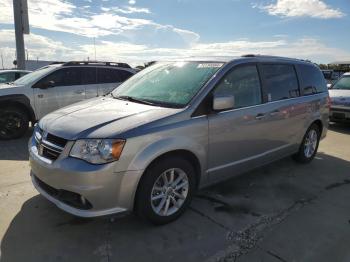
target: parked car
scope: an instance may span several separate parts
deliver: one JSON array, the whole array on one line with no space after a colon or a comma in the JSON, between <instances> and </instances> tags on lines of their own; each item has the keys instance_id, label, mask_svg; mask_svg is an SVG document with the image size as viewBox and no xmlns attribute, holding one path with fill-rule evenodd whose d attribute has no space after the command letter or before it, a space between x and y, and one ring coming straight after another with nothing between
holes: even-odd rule
<instances>
[{"instance_id":1,"label":"parked car","mask_svg":"<svg viewBox=\"0 0 350 262\"><path fill-rule=\"evenodd\" d=\"M330 83L330 85L334 83L338 78L339 80L340 74L340 72L332 70L322 70L322 72L326 81L329 86Z\"/></svg>"},{"instance_id":2,"label":"parked car","mask_svg":"<svg viewBox=\"0 0 350 262\"><path fill-rule=\"evenodd\" d=\"M32 71L22 70L1 70L0 73L0 84L13 82L14 81L27 74L31 72Z\"/></svg>"},{"instance_id":3,"label":"parked car","mask_svg":"<svg viewBox=\"0 0 350 262\"><path fill-rule=\"evenodd\" d=\"M334 122L349 122L350 124L350 73L345 73L335 84L331 86L329 92L331 100L330 116L330 120Z\"/></svg>"},{"instance_id":4,"label":"parked car","mask_svg":"<svg viewBox=\"0 0 350 262\"><path fill-rule=\"evenodd\" d=\"M265 164L290 155L302 163L308 163L315 157L320 139L326 136L329 114L328 90L321 71L313 64L298 60L264 56L249 56L227 61L223 60L160 62L141 71L107 96L79 103L51 113L40 120L29 143L29 154L33 184L42 195L62 209L77 216L92 217L134 210L138 214L158 225L173 221L185 211L197 189L242 173Z\"/></svg>"},{"instance_id":5,"label":"parked car","mask_svg":"<svg viewBox=\"0 0 350 262\"><path fill-rule=\"evenodd\" d=\"M68 63L58 64L47 66L28 74L14 82L0 86L0 139L12 139L22 136L28 128L29 122L34 123L45 115L55 110L80 101L98 96L104 95L110 92L121 83L137 72L125 63L99 62L66 62Z\"/></svg>"}]
</instances>

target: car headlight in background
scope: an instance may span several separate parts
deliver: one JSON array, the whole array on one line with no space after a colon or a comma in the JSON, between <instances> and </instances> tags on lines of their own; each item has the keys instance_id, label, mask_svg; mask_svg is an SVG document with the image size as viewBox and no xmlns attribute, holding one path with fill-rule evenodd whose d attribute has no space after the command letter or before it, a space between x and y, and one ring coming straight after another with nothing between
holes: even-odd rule
<instances>
[{"instance_id":1,"label":"car headlight in background","mask_svg":"<svg viewBox=\"0 0 350 262\"><path fill-rule=\"evenodd\" d=\"M118 160L122 152L123 148L125 144L125 140L119 139L85 139L81 140L77 140L73 146L70 152L70 156L84 160L90 163L97 164L101 164L110 162Z\"/></svg>"}]
</instances>

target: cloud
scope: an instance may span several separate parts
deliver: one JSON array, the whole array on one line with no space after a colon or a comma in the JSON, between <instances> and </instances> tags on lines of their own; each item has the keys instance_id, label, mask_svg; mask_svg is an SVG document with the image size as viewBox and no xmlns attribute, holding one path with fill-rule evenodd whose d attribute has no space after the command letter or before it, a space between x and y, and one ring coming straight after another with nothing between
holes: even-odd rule
<instances>
[{"instance_id":1,"label":"cloud","mask_svg":"<svg viewBox=\"0 0 350 262\"><path fill-rule=\"evenodd\" d=\"M141 13L146 14L151 14L150 10L146 8L133 6L129 6L121 8L117 7L110 8L106 7L101 8L101 11L92 13L91 9L87 10L82 8L78 8L71 3L63 0L29 0L28 6L29 8L29 18L31 27L54 31L69 33L87 37L93 37L116 36L128 39L133 39L137 38L137 34L143 30L146 32L151 32L153 39L160 39L160 36L168 38L164 33L165 31L169 33L169 37L175 42L179 42L189 45L193 43L184 43L186 41L191 41L198 38L198 35L190 31L168 25L160 24L148 19L131 18L126 16L129 14ZM1 0L0 5L0 24L13 24L12 0ZM158 31L161 35L156 35Z\"/></svg>"},{"instance_id":2,"label":"cloud","mask_svg":"<svg viewBox=\"0 0 350 262\"><path fill-rule=\"evenodd\" d=\"M103 60L114 60L138 63L153 60L161 60L174 59L182 57L201 56L229 56L233 57L240 56L244 54L256 54L282 56L303 59L309 59L315 62L321 62L326 63L333 60L350 58L350 52L327 46L318 39L305 37L294 41L286 41L289 39L277 39L274 41L260 41L240 40L217 43L198 43L189 48L170 48L166 47L158 48L152 48L146 45L138 45L125 42L117 43L106 41L102 41L96 45L98 59ZM94 45L84 45L79 48L88 56L93 57L94 49Z\"/></svg>"},{"instance_id":3,"label":"cloud","mask_svg":"<svg viewBox=\"0 0 350 262\"><path fill-rule=\"evenodd\" d=\"M136 1L134 0L130 0L127 2L131 5L135 5L136 3Z\"/></svg>"},{"instance_id":4,"label":"cloud","mask_svg":"<svg viewBox=\"0 0 350 262\"><path fill-rule=\"evenodd\" d=\"M271 15L283 17L309 17L323 19L340 18L346 15L341 10L332 8L325 3L321 0L278 0L272 4L264 5L253 5L254 8L258 8L266 12Z\"/></svg>"},{"instance_id":5,"label":"cloud","mask_svg":"<svg viewBox=\"0 0 350 262\"><path fill-rule=\"evenodd\" d=\"M25 35L26 49L29 59L35 59L39 58L43 60L63 60L67 59L74 50L70 48L64 46L62 42L53 40L47 37L35 34ZM12 62L15 60L15 35L14 30L0 30L0 44L1 48L0 50L4 58L4 66L8 68L13 66Z\"/></svg>"},{"instance_id":6,"label":"cloud","mask_svg":"<svg viewBox=\"0 0 350 262\"><path fill-rule=\"evenodd\" d=\"M116 13L129 14L140 13L149 14L152 12L147 8L145 8L137 7L128 6L124 8L114 7L110 8L106 7L101 7L101 10L107 12Z\"/></svg>"},{"instance_id":7,"label":"cloud","mask_svg":"<svg viewBox=\"0 0 350 262\"><path fill-rule=\"evenodd\" d=\"M126 41L117 42L111 41L96 41L96 51L98 60L118 61L136 64L152 60L163 60L194 56L228 56L235 57L244 54L257 54L283 56L304 59L309 59L315 62L327 63L332 60L339 60L350 59L350 52L337 48L331 47L326 45L316 38L306 37L291 41L288 36L285 36L266 41L254 41L247 39L234 40L226 42L207 43L197 42L188 47L178 48L164 45L160 47L146 44L139 44ZM89 57L94 58L94 44L84 44L73 46L65 46L64 43L36 34L25 35L26 48L29 54L29 59L54 60L62 61L77 60L85 60ZM0 30L0 41L1 51L4 57L6 67L12 67L12 62L15 56L14 39L14 30ZM187 32L181 32L186 35Z\"/></svg>"}]
</instances>

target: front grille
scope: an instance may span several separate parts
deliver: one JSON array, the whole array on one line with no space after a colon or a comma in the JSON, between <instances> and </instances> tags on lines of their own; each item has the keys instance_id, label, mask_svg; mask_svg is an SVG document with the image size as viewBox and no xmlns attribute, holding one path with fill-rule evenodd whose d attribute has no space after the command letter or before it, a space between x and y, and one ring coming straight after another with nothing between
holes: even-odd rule
<instances>
[{"instance_id":1,"label":"front grille","mask_svg":"<svg viewBox=\"0 0 350 262\"><path fill-rule=\"evenodd\" d=\"M59 157L63 150L67 142L67 140L63 138L61 138L46 132L39 128L36 128L34 132L34 136L38 153L41 156L45 158L53 161L57 159Z\"/></svg>"},{"instance_id":2,"label":"front grille","mask_svg":"<svg viewBox=\"0 0 350 262\"><path fill-rule=\"evenodd\" d=\"M65 146L67 142L67 140L56 136L49 133L48 132L46 140L56 145L63 147L65 147Z\"/></svg>"}]
</instances>

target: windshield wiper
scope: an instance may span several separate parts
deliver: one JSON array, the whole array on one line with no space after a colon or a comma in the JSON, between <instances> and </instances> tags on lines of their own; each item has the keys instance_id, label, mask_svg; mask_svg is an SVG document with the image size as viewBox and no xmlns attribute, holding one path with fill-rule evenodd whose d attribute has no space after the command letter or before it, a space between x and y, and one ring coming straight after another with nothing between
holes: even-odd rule
<instances>
[{"instance_id":1,"label":"windshield wiper","mask_svg":"<svg viewBox=\"0 0 350 262\"><path fill-rule=\"evenodd\" d=\"M129 96L112 96L117 99L124 100L132 102L140 103L144 104L151 105L155 106L156 104L152 102L145 100Z\"/></svg>"}]
</instances>

